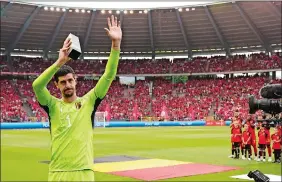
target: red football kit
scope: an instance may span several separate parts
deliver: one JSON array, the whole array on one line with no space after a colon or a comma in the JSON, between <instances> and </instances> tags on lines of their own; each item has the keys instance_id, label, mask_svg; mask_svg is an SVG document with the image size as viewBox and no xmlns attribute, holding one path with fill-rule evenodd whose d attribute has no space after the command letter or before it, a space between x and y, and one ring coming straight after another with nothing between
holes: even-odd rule
<instances>
[{"instance_id":1,"label":"red football kit","mask_svg":"<svg viewBox=\"0 0 282 182\"><path fill-rule=\"evenodd\" d=\"M251 138L251 133L248 131L244 131L242 135L242 143L245 145L250 145L252 143Z\"/></svg>"},{"instance_id":2,"label":"red football kit","mask_svg":"<svg viewBox=\"0 0 282 182\"><path fill-rule=\"evenodd\" d=\"M273 142L272 148L275 149L281 149L281 142L280 144L281 140L281 136L278 135L278 132L277 134L273 134L272 133L271 138Z\"/></svg>"},{"instance_id":3,"label":"red football kit","mask_svg":"<svg viewBox=\"0 0 282 182\"><path fill-rule=\"evenodd\" d=\"M256 141L255 126L255 121L251 119L249 120L247 120L246 123L249 127L248 126L249 131L251 134L251 145L253 148L255 156L257 156L257 148ZM252 150L250 151L251 153L252 156Z\"/></svg>"},{"instance_id":4,"label":"red football kit","mask_svg":"<svg viewBox=\"0 0 282 182\"><path fill-rule=\"evenodd\" d=\"M267 133L265 129L261 128L258 133L258 143L261 144L265 145L267 142Z\"/></svg>"},{"instance_id":5,"label":"red football kit","mask_svg":"<svg viewBox=\"0 0 282 182\"><path fill-rule=\"evenodd\" d=\"M240 127L237 128L233 127L232 130L232 136L231 141L233 142L240 143L242 140L241 136L242 138L242 132Z\"/></svg>"},{"instance_id":6,"label":"red football kit","mask_svg":"<svg viewBox=\"0 0 282 182\"><path fill-rule=\"evenodd\" d=\"M278 131L277 133L273 134L272 134L271 138L273 143L272 147L274 151L274 155L275 161L273 162L278 162L278 163L280 162L281 154L281 143L282 139L281 138L281 134L280 136Z\"/></svg>"},{"instance_id":7,"label":"red football kit","mask_svg":"<svg viewBox=\"0 0 282 182\"><path fill-rule=\"evenodd\" d=\"M247 120L246 123L249 127L248 127L250 134L251 132L252 142L254 142L256 141L255 128L255 121L253 120Z\"/></svg>"}]
</instances>

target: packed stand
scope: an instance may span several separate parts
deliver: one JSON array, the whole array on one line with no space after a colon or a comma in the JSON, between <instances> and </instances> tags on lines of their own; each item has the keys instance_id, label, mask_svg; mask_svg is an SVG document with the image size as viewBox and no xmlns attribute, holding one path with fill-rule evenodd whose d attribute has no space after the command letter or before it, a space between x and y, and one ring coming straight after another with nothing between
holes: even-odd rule
<instances>
[{"instance_id":1,"label":"packed stand","mask_svg":"<svg viewBox=\"0 0 282 182\"><path fill-rule=\"evenodd\" d=\"M23 121L25 120L27 115L22 106L23 106L23 102L12 86L10 82L7 80L0 80L1 88L1 94L0 98L1 104L1 122L11 121L15 120L19 121Z\"/></svg>"},{"instance_id":2,"label":"packed stand","mask_svg":"<svg viewBox=\"0 0 282 182\"><path fill-rule=\"evenodd\" d=\"M24 98L26 99L29 105L32 110L34 117L36 117L38 121L40 121L42 117L48 118L46 117L48 117L47 113L42 109L44 108L39 107L38 101L37 101L34 93L32 89L32 82L28 80L17 80L16 83L17 84L16 86L19 90L23 97Z\"/></svg>"},{"instance_id":3,"label":"packed stand","mask_svg":"<svg viewBox=\"0 0 282 182\"><path fill-rule=\"evenodd\" d=\"M6 57L4 56L0 56L0 66L1 64L0 68L0 72L9 72L9 68L6 61Z\"/></svg>"},{"instance_id":4,"label":"packed stand","mask_svg":"<svg viewBox=\"0 0 282 182\"><path fill-rule=\"evenodd\" d=\"M264 77L237 77L239 78L227 79L204 79L190 80L185 83L176 83L174 84L167 80L163 79L157 79L153 81L152 97L150 96L149 89L150 81L137 81L135 86L128 86L122 85L117 81L113 82L107 94L100 105L97 111L105 111L107 105L111 106L109 110L112 120L132 120L134 107L138 110L138 117L140 120L142 116L154 116L161 117L164 105L167 109L168 120L192 120L203 119L210 114L214 114L219 118L224 119L228 119L232 118L235 110L239 110L242 118L248 116L248 95L255 95L255 97L259 98L259 89L269 80ZM23 80L17 80L17 86L22 94L27 98L32 109L37 117L47 117L44 111L39 106L32 90L31 81ZM77 95L82 96L92 89L96 85L97 81L79 80L77 87ZM50 93L60 99L60 94L52 81L48 86ZM272 83L282 83L281 80L273 80Z\"/></svg>"},{"instance_id":5,"label":"packed stand","mask_svg":"<svg viewBox=\"0 0 282 182\"><path fill-rule=\"evenodd\" d=\"M153 60L149 59L127 60L121 59L120 61L119 59L118 74L154 74L177 73L199 73L212 72L235 71L253 70L270 69L274 69L281 68L281 55L279 58L279 54L270 56L270 57L262 53L260 54L253 54L249 56L241 55L237 55L227 58L224 56L214 56L210 58L204 57L196 57L191 60L185 59L181 59L177 58L173 60L165 59L161 59ZM12 57L13 61L13 66L17 72L34 73L41 73L52 64L55 60L45 60L41 58ZM72 67L73 67L76 73L81 74L103 74L107 60L73 60L68 63Z\"/></svg>"}]
</instances>

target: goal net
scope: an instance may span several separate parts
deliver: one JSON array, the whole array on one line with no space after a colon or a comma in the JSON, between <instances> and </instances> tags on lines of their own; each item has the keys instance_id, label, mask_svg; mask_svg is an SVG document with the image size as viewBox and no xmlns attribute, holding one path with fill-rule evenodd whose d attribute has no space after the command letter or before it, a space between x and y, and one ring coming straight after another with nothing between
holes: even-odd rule
<instances>
[{"instance_id":1,"label":"goal net","mask_svg":"<svg viewBox=\"0 0 282 182\"><path fill-rule=\"evenodd\" d=\"M106 113L104 112L97 112L96 111L94 120L95 124L95 127L105 127L106 117Z\"/></svg>"}]
</instances>

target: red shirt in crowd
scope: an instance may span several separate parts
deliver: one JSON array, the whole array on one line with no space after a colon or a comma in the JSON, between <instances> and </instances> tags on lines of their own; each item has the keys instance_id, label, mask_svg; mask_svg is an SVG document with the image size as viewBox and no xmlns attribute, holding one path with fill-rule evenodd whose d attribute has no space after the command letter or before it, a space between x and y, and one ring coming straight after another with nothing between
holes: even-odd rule
<instances>
[{"instance_id":1,"label":"red shirt in crowd","mask_svg":"<svg viewBox=\"0 0 282 182\"><path fill-rule=\"evenodd\" d=\"M273 142L272 148L275 149L281 149L281 136L277 133L273 134L272 134L271 138Z\"/></svg>"}]
</instances>

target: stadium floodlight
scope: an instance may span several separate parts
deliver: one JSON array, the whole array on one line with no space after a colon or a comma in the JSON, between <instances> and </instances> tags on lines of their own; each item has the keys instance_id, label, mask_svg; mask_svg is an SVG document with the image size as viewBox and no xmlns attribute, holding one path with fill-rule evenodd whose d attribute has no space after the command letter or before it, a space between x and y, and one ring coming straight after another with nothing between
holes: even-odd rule
<instances>
[{"instance_id":1,"label":"stadium floodlight","mask_svg":"<svg viewBox=\"0 0 282 182\"><path fill-rule=\"evenodd\" d=\"M120 14L120 11L118 10L115 12L118 14Z\"/></svg>"},{"instance_id":2,"label":"stadium floodlight","mask_svg":"<svg viewBox=\"0 0 282 182\"><path fill-rule=\"evenodd\" d=\"M75 12L78 13L80 11L77 9L75 9Z\"/></svg>"},{"instance_id":3,"label":"stadium floodlight","mask_svg":"<svg viewBox=\"0 0 282 182\"><path fill-rule=\"evenodd\" d=\"M85 10L83 9L80 11L83 13L85 13Z\"/></svg>"},{"instance_id":4,"label":"stadium floodlight","mask_svg":"<svg viewBox=\"0 0 282 182\"><path fill-rule=\"evenodd\" d=\"M64 12L67 10L64 8L61 10Z\"/></svg>"},{"instance_id":5,"label":"stadium floodlight","mask_svg":"<svg viewBox=\"0 0 282 182\"><path fill-rule=\"evenodd\" d=\"M127 14L127 10L126 11L125 9L124 14Z\"/></svg>"},{"instance_id":6,"label":"stadium floodlight","mask_svg":"<svg viewBox=\"0 0 282 182\"><path fill-rule=\"evenodd\" d=\"M43 9L47 11L48 9L48 7L43 7L45 8Z\"/></svg>"},{"instance_id":7,"label":"stadium floodlight","mask_svg":"<svg viewBox=\"0 0 282 182\"><path fill-rule=\"evenodd\" d=\"M130 14L133 14L134 13L133 10L130 10Z\"/></svg>"},{"instance_id":8,"label":"stadium floodlight","mask_svg":"<svg viewBox=\"0 0 282 182\"><path fill-rule=\"evenodd\" d=\"M196 8L192 8L192 11L196 10L194 9Z\"/></svg>"},{"instance_id":9,"label":"stadium floodlight","mask_svg":"<svg viewBox=\"0 0 282 182\"><path fill-rule=\"evenodd\" d=\"M57 6L56 11L60 11L60 8L58 7Z\"/></svg>"},{"instance_id":10,"label":"stadium floodlight","mask_svg":"<svg viewBox=\"0 0 282 182\"><path fill-rule=\"evenodd\" d=\"M148 14L148 10L144 10L145 15L147 12Z\"/></svg>"},{"instance_id":11,"label":"stadium floodlight","mask_svg":"<svg viewBox=\"0 0 282 182\"><path fill-rule=\"evenodd\" d=\"M101 10L101 13L104 14L105 12L105 10Z\"/></svg>"},{"instance_id":12,"label":"stadium floodlight","mask_svg":"<svg viewBox=\"0 0 282 182\"><path fill-rule=\"evenodd\" d=\"M71 8L69 11L70 12L72 12Z\"/></svg>"},{"instance_id":13,"label":"stadium floodlight","mask_svg":"<svg viewBox=\"0 0 282 182\"><path fill-rule=\"evenodd\" d=\"M54 7L51 7L50 10L53 11L54 11Z\"/></svg>"},{"instance_id":14,"label":"stadium floodlight","mask_svg":"<svg viewBox=\"0 0 282 182\"><path fill-rule=\"evenodd\" d=\"M144 12L140 11L139 10L139 14L142 14Z\"/></svg>"},{"instance_id":15,"label":"stadium floodlight","mask_svg":"<svg viewBox=\"0 0 282 182\"><path fill-rule=\"evenodd\" d=\"M112 14L112 11L110 10L107 12L110 14Z\"/></svg>"},{"instance_id":16,"label":"stadium floodlight","mask_svg":"<svg viewBox=\"0 0 282 182\"><path fill-rule=\"evenodd\" d=\"M186 7L186 11L189 11L191 9L187 8Z\"/></svg>"},{"instance_id":17,"label":"stadium floodlight","mask_svg":"<svg viewBox=\"0 0 282 182\"><path fill-rule=\"evenodd\" d=\"M179 8L178 11L181 12L182 12L182 8Z\"/></svg>"},{"instance_id":18,"label":"stadium floodlight","mask_svg":"<svg viewBox=\"0 0 282 182\"><path fill-rule=\"evenodd\" d=\"M87 13L90 13L90 10L88 10Z\"/></svg>"}]
</instances>

